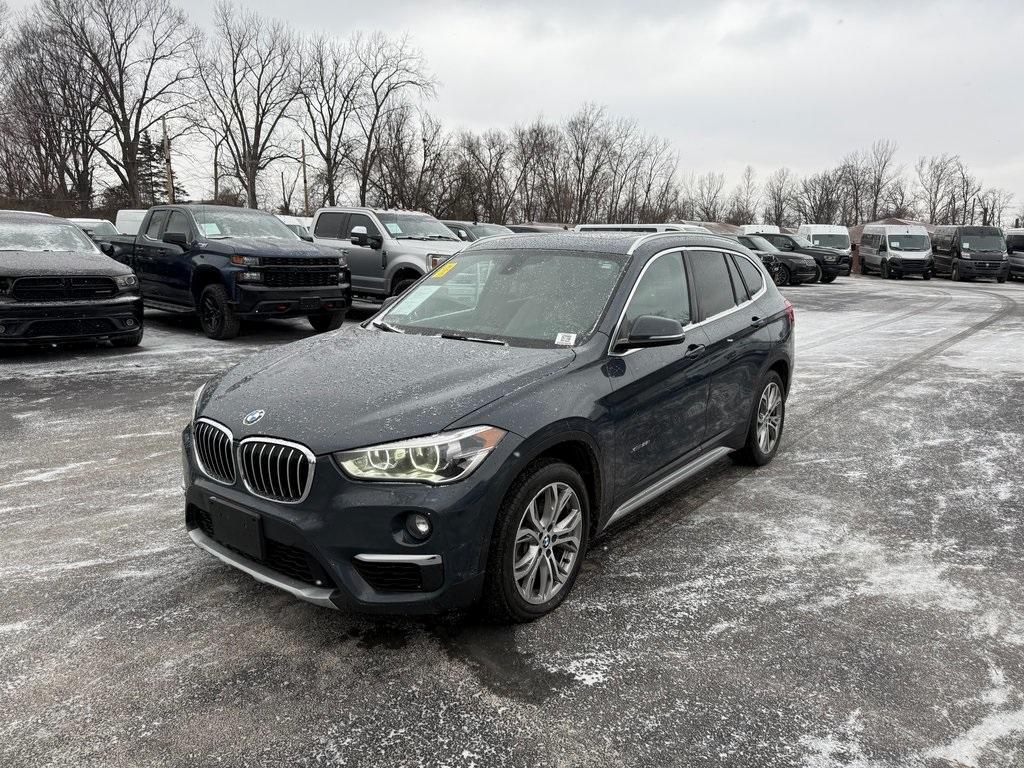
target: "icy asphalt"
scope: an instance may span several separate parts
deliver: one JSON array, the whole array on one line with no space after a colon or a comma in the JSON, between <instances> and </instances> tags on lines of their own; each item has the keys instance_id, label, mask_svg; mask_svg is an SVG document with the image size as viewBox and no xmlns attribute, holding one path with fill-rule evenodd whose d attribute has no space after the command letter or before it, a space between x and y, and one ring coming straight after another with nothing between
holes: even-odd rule
<instances>
[{"instance_id":1,"label":"icy asphalt","mask_svg":"<svg viewBox=\"0 0 1024 768\"><path fill-rule=\"evenodd\" d=\"M103 348L0 355L0 766L411 765L450 766L1022 766L1024 755L1024 285L846 278L834 284L785 289L797 309L798 364L783 448L772 465L754 471L724 462L645 508L597 542L570 599L556 614L528 626L500 629L465 619L376 621L308 606L227 567L192 546L183 529L178 440L195 387L260 348L308 335L301 321L259 327L232 343L209 342L187 321L151 312L142 349L126 354Z\"/></svg>"}]
</instances>

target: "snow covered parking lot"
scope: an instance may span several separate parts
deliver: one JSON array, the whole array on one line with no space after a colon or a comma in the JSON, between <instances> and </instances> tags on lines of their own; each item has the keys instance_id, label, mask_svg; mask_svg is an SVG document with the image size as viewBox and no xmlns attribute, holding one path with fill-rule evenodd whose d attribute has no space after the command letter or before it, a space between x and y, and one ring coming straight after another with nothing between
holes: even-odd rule
<instances>
[{"instance_id":1,"label":"snow covered parking lot","mask_svg":"<svg viewBox=\"0 0 1024 768\"><path fill-rule=\"evenodd\" d=\"M145 340L136 352L100 349L0 353L0 713L0 765L471 765L1013 766L1024 757L1024 285L856 278L786 289L797 310L797 368L783 446L773 464L755 471L723 461L625 521L597 542L567 604L545 620L511 629L481 625L468 618L378 621L313 607L254 581L195 548L184 533L178 436L198 384L260 348L309 335L300 320L258 327L231 343L210 342L189 321L149 312Z\"/></svg>"}]
</instances>

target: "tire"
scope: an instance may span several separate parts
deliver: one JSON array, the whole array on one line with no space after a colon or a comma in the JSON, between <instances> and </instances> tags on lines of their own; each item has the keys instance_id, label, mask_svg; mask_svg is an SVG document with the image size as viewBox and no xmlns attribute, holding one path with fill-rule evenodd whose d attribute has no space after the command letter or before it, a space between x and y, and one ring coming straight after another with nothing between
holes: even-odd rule
<instances>
[{"instance_id":1,"label":"tire","mask_svg":"<svg viewBox=\"0 0 1024 768\"><path fill-rule=\"evenodd\" d=\"M392 290L391 296L400 296L410 287L416 282L416 279L405 278L395 283Z\"/></svg>"},{"instance_id":2,"label":"tire","mask_svg":"<svg viewBox=\"0 0 1024 768\"><path fill-rule=\"evenodd\" d=\"M815 276L808 282L817 283L821 282L823 273L820 265L816 265L816 271Z\"/></svg>"},{"instance_id":3,"label":"tire","mask_svg":"<svg viewBox=\"0 0 1024 768\"><path fill-rule=\"evenodd\" d=\"M961 277L958 264L954 262L951 268L950 279L955 282L959 282L962 281L962 277Z\"/></svg>"},{"instance_id":4,"label":"tire","mask_svg":"<svg viewBox=\"0 0 1024 768\"><path fill-rule=\"evenodd\" d=\"M589 540L590 510L585 484L577 471L569 465L555 459L541 459L529 465L508 491L496 518L490 546L481 607L487 619L502 623L519 623L532 621L556 609L571 591L586 553ZM561 514L561 520L572 527L564 545L555 543L548 527L541 538L531 520L538 522L543 533L549 512L553 488L559 490L561 500L569 490L573 492ZM523 575L517 581L515 564L517 560L525 565L520 571ZM561 577L556 588L550 578L556 568ZM552 592L544 600L545 572ZM535 517L530 515L531 508L540 513Z\"/></svg>"},{"instance_id":5,"label":"tire","mask_svg":"<svg viewBox=\"0 0 1024 768\"><path fill-rule=\"evenodd\" d=\"M345 312L334 312L334 313L315 315L309 315L307 318L314 331L318 333L322 333L336 330L341 327L344 321L346 314Z\"/></svg>"},{"instance_id":6,"label":"tire","mask_svg":"<svg viewBox=\"0 0 1024 768\"><path fill-rule=\"evenodd\" d=\"M772 272L772 276L774 284L779 287L787 286L791 284L791 274L789 269L784 265L780 265Z\"/></svg>"},{"instance_id":7,"label":"tire","mask_svg":"<svg viewBox=\"0 0 1024 768\"><path fill-rule=\"evenodd\" d=\"M781 442L785 423L785 391L783 382L776 372L770 371L762 379L755 396L752 406L746 441L743 447L732 455L737 463L762 467L773 459ZM761 416L767 398L768 415L774 414L774 430ZM768 441L762 440L761 426L768 428ZM773 388L777 399L773 400L770 394Z\"/></svg>"},{"instance_id":8,"label":"tire","mask_svg":"<svg viewBox=\"0 0 1024 768\"><path fill-rule=\"evenodd\" d=\"M891 273L888 261L882 261L880 269L880 274L881 278L886 279L891 279Z\"/></svg>"},{"instance_id":9,"label":"tire","mask_svg":"<svg viewBox=\"0 0 1024 768\"><path fill-rule=\"evenodd\" d=\"M225 340L234 338L238 335L240 327L240 320L231 308L225 288L220 284L212 284L205 287L201 293L198 311L202 328L207 337L216 340Z\"/></svg>"},{"instance_id":10,"label":"tire","mask_svg":"<svg viewBox=\"0 0 1024 768\"><path fill-rule=\"evenodd\" d=\"M932 276L930 271L926 270L922 275L922 279L928 281L926 280L930 280Z\"/></svg>"},{"instance_id":11,"label":"tire","mask_svg":"<svg viewBox=\"0 0 1024 768\"><path fill-rule=\"evenodd\" d=\"M859 267L860 274L865 276L870 273L865 259L861 256Z\"/></svg>"},{"instance_id":12,"label":"tire","mask_svg":"<svg viewBox=\"0 0 1024 768\"><path fill-rule=\"evenodd\" d=\"M143 338L143 330L139 328L139 330L128 335L116 337L110 339L112 346L116 348L127 348L139 346Z\"/></svg>"},{"instance_id":13,"label":"tire","mask_svg":"<svg viewBox=\"0 0 1024 768\"><path fill-rule=\"evenodd\" d=\"M832 283L837 279L837 275L834 274L830 275L821 275L820 282L824 284L828 284Z\"/></svg>"}]
</instances>

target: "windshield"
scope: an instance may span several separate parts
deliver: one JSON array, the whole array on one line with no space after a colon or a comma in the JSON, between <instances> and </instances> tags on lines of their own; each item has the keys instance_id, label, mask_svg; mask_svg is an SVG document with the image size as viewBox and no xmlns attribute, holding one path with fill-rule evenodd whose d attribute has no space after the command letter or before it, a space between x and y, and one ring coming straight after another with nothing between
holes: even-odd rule
<instances>
[{"instance_id":1,"label":"windshield","mask_svg":"<svg viewBox=\"0 0 1024 768\"><path fill-rule=\"evenodd\" d=\"M77 224L79 227L88 234L99 236L117 236L119 233L113 225L107 221L102 221L98 222L89 222Z\"/></svg>"},{"instance_id":2,"label":"windshield","mask_svg":"<svg viewBox=\"0 0 1024 768\"><path fill-rule=\"evenodd\" d=\"M850 240L848 234L812 234L810 237L812 243L817 246L839 249L846 249L850 248Z\"/></svg>"},{"instance_id":3,"label":"windshield","mask_svg":"<svg viewBox=\"0 0 1024 768\"><path fill-rule=\"evenodd\" d=\"M799 247L813 247L812 243L808 240L802 236L798 235L791 235L788 237L791 237L793 242Z\"/></svg>"},{"instance_id":4,"label":"windshield","mask_svg":"<svg viewBox=\"0 0 1024 768\"><path fill-rule=\"evenodd\" d=\"M515 234L509 229L501 225L491 224L475 224L467 227L478 239L486 237L504 235Z\"/></svg>"},{"instance_id":5,"label":"windshield","mask_svg":"<svg viewBox=\"0 0 1024 768\"><path fill-rule=\"evenodd\" d=\"M202 234L211 239L234 238L236 237L295 240L299 237L273 215L259 211L248 209L236 209L194 208L193 213Z\"/></svg>"},{"instance_id":6,"label":"windshield","mask_svg":"<svg viewBox=\"0 0 1024 768\"><path fill-rule=\"evenodd\" d=\"M1005 250L1005 241L1000 235L990 234L977 234L979 235L961 233L961 246L962 250L978 251L1001 251Z\"/></svg>"},{"instance_id":7,"label":"windshield","mask_svg":"<svg viewBox=\"0 0 1024 768\"><path fill-rule=\"evenodd\" d=\"M378 213L378 217L393 238L397 239L440 240L459 241L458 237L442 223L432 217L422 215L395 213Z\"/></svg>"},{"instance_id":8,"label":"windshield","mask_svg":"<svg viewBox=\"0 0 1024 768\"><path fill-rule=\"evenodd\" d=\"M491 339L524 346L571 346L584 341L592 334L608 303L627 261L627 256L573 251L532 250L477 250L456 255L403 296L381 319L394 330L432 335L450 334L478 339Z\"/></svg>"},{"instance_id":9,"label":"windshield","mask_svg":"<svg viewBox=\"0 0 1024 768\"><path fill-rule=\"evenodd\" d=\"M920 252L929 250L931 246L930 239L927 235L913 234L894 235L891 233L888 237L888 245L891 250L908 252L909 251Z\"/></svg>"},{"instance_id":10,"label":"windshield","mask_svg":"<svg viewBox=\"0 0 1024 768\"><path fill-rule=\"evenodd\" d=\"M82 230L70 223L31 223L6 221L0 223L0 251L27 251L36 252L59 251L97 253L98 249Z\"/></svg>"},{"instance_id":11,"label":"windshield","mask_svg":"<svg viewBox=\"0 0 1024 768\"><path fill-rule=\"evenodd\" d=\"M754 250L770 252L777 252L778 250L773 244L763 237L756 235L740 236L740 242L747 247Z\"/></svg>"}]
</instances>

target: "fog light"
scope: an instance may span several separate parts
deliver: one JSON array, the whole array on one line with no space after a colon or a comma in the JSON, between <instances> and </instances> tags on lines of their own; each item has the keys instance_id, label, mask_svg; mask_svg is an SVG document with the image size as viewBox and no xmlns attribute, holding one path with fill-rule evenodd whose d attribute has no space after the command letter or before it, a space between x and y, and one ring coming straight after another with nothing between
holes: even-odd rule
<instances>
[{"instance_id":1,"label":"fog light","mask_svg":"<svg viewBox=\"0 0 1024 768\"><path fill-rule=\"evenodd\" d=\"M0 325L0 335L6 333L6 327L2 325Z\"/></svg>"},{"instance_id":2,"label":"fog light","mask_svg":"<svg viewBox=\"0 0 1024 768\"><path fill-rule=\"evenodd\" d=\"M432 530L432 526L429 519L424 515L417 513L409 513L406 518L406 530L412 537L418 540L426 540L430 535Z\"/></svg>"},{"instance_id":3,"label":"fog light","mask_svg":"<svg viewBox=\"0 0 1024 768\"><path fill-rule=\"evenodd\" d=\"M136 322L133 318L129 318L124 321L124 325L127 327L134 327L136 323Z\"/></svg>"}]
</instances>

